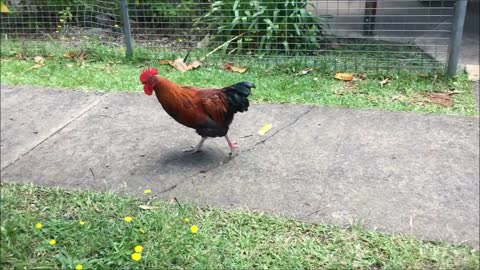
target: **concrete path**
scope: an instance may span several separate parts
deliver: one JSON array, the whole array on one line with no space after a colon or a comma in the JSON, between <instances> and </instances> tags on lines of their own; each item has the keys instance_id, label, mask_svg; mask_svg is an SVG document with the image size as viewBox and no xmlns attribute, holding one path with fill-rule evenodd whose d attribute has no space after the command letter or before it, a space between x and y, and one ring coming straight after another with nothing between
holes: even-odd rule
<instances>
[{"instance_id":1,"label":"concrete path","mask_svg":"<svg viewBox=\"0 0 480 270\"><path fill-rule=\"evenodd\" d=\"M3 87L1 91L1 175L4 182L29 183L73 189L126 192L143 196L142 190L149 187L158 198L168 199L174 196L180 200L223 207L229 209L244 207L281 214L311 222L325 222L343 225L358 222L381 231L412 234L424 239L449 241L479 245L479 131L478 118L394 112L288 105L253 105L247 113L239 114L232 125L231 134L241 144L243 151L232 159L227 158L228 148L224 139L207 140L204 151L195 155L180 152L200 139L193 131L177 124L164 113L154 97L147 97L142 94L59 91L29 87ZM266 123L273 123L273 129L263 137L256 132Z\"/></svg>"}]
</instances>

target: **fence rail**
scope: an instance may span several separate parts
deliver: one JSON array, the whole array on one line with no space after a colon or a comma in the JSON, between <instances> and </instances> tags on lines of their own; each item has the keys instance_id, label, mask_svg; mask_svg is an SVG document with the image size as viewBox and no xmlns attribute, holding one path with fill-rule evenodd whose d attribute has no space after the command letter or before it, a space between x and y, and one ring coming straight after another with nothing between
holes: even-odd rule
<instances>
[{"instance_id":1,"label":"fence rail","mask_svg":"<svg viewBox=\"0 0 480 270\"><path fill-rule=\"evenodd\" d=\"M251 0L168 0L156 1L150 0L122 1L62 0L7 0L1 16L1 34L2 44L10 42L22 42L23 46L83 46L94 43L115 48L126 46L127 54L131 56L138 51L147 52L158 58L174 55L180 55L188 51L204 54L217 48L212 58L222 60L256 58L260 61L278 61L300 59L318 62L355 71L370 69L446 69L448 64L448 72L453 74L456 69L467 0Z\"/></svg>"}]
</instances>

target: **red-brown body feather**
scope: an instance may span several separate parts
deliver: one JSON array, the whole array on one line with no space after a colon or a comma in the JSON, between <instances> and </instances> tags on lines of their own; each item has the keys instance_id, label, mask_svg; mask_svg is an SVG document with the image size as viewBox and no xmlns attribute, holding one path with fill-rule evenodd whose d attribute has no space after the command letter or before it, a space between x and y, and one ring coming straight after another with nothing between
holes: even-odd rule
<instances>
[{"instance_id":1,"label":"red-brown body feather","mask_svg":"<svg viewBox=\"0 0 480 270\"><path fill-rule=\"evenodd\" d=\"M196 129L197 133L203 137L212 137L225 136L233 119L234 114L239 111L243 112L248 109L248 97L250 90L255 85L248 83L241 83L229 87L217 89L201 89L190 86L182 86L161 77L153 76L149 79L148 84L150 84L158 100L166 112L179 123L191 128Z\"/></svg>"}]
</instances>

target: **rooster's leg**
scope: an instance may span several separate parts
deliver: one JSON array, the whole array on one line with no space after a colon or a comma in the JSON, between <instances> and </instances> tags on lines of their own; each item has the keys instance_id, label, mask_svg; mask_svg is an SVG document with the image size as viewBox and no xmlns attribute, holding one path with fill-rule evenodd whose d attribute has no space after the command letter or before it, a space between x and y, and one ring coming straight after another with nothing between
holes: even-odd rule
<instances>
[{"instance_id":1,"label":"rooster's leg","mask_svg":"<svg viewBox=\"0 0 480 270\"><path fill-rule=\"evenodd\" d=\"M229 146L229 147L232 153L236 148L237 150L239 147L239 145L228 137L228 135L225 135L225 137Z\"/></svg>"},{"instance_id":2,"label":"rooster's leg","mask_svg":"<svg viewBox=\"0 0 480 270\"><path fill-rule=\"evenodd\" d=\"M196 146L191 148L191 149L184 150L184 152L190 152L195 153L199 151L203 144L206 139L206 137L202 137L200 141Z\"/></svg>"}]
</instances>

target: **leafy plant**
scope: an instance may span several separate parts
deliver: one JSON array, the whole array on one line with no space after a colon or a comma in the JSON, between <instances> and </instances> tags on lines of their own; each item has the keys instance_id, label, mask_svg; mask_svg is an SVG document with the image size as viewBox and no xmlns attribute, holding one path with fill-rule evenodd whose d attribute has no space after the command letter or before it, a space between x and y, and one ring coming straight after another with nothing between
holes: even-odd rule
<instances>
[{"instance_id":1,"label":"leafy plant","mask_svg":"<svg viewBox=\"0 0 480 270\"><path fill-rule=\"evenodd\" d=\"M270 0L225 0L212 3L209 11L195 23L204 23L213 33L213 39L219 43L225 42L239 36L239 38L231 42L227 42L224 48L224 52L230 48L230 53L256 52L262 54L278 53L291 54L295 52L311 53L320 47L320 41L325 35L325 31L328 26L328 16L315 16L307 9L314 6L307 0L284 0L283 2Z\"/></svg>"},{"instance_id":2,"label":"leafy plant","mask_svg":"<svg viewBox=\"0 0 480 270\"><path fill-rule=\"evenodd\" d=\"M91 20L90 15L86 15L93 13L88 11L92 11L92 5L97 1L89 0L19 0L17 1L11 0L6 1L12 15L2 18L2 31L9 33L14 33L19 29L23 28L23 33L43 31L47 29L54 29L66 26L67 23L71 24L85 25L85 21Z\"/></svg>"},{"instance_id":3,"label":"leafy plant","mask_svg":"<svg viewBox=\"0 0 480 270\"><path fill-rule=\"evenodd\" d=\"M58 13L59 17L59 21L62 31L68 32L69 31L70 23L71 22L73 21L74 17L71 11L71 9L70 7L66 7L65 9L59 12Z\"/></svg>"},{"instance_id":4,"label":"leafy plant","mask_svg":"<svg viewBox=\"0 0 480 270\"><path fill-rule=\"evenodd\" d=\"M130 3L131 19L143 24L141 28L160 28L163 30L170 30L174 32L177 29L188 29L192 27L193 19L202 15L201 10L201 3L197 0L186 0L164 1L156 2L149 0L137 0Z\"/></svg>"}]
</instances>

